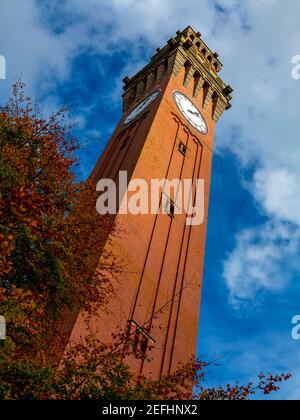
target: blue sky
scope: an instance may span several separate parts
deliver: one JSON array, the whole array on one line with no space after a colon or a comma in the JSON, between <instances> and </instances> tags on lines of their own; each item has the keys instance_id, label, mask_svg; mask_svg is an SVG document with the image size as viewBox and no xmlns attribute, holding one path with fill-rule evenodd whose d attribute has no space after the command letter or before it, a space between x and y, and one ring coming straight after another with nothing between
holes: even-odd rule
<instances>
[{"instance_id":1,"label":"blue sky","mask_svg":"<svg viewBox=\"0 0 300 420\"><path fill-rule=\"evenodd\" d=\"M2 0L0 18L0 55L5 56L7 64L7 80L0 80L0 103L7 99L12 82L19 76L25 81L29 92L37 95L47 113L68 101L82 148L80 154L80 176L87 176L110 136L121 115L122 77L133 74L146 64L158 46L162 46L178 30L190 25L201 32L208 45L219 53L224 66L221 77L235 89L232 109L224 114L217 127L216 148L214 160L199 340L199 353L209 359L216 357L221 365L208 371L208 382L212 385L237 381L246 382L262 370L268 372L292 372L293 378L274 398L300 398L300 343L291 339L291 318L300 312L300 266L299 262L300 230L300 147L298 137L300 82L291 78L292 57L300 53L299 1L289 0L289 8L283 8L281 0L191 0L184 2L177 0Z\"/></svg>"}]
</instances>

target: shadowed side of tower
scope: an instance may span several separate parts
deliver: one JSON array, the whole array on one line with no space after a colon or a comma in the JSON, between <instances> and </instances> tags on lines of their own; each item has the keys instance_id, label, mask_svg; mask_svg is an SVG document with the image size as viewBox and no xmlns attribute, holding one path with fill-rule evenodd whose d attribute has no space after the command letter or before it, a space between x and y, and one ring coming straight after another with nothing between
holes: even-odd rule
<instances>
[{"instance_id":1,"label":"shadowed side of tower","mask_svg":"<svg viewBox=\"0 0 300 420\"><path fill-rule=\"evenodd\" d=\"M165 48L159 49L148 65L132 78L124 78L123 116L92 174L95 183L105 178L118 182L120 171L127 172L128 182L141 179L150 187L152 180L192 180L192 189L188 198L188 207L194 207L202 199L204 211L204 220L202 224L191 225L187 223L188 215L186 211L176 215L175 209L179 198L179 189L165 190L165 183L162 184L158 207L168 206L167 214L123 214L118 205L114 222L115 230L108 236L105 250L114 256L121 270L111 278L116 291L106 308L102 308L85 323L85 314L81 312L77 315L70 331L69 344L76 343L89 333L93 333L106 342L110 340L112 332L119 328L129 328L140 340L134 350L143 357L127 361L135 371L157 379L163 374L173 371L179 363L186 363L196 352L205 243L215 124L225 109L229 109L232 89L223 83L218 74L222 67L217 54L212 52L203 41L199 33L189 27L169 40ZM204 179L204 195L198 196L197 179ZM123 205L127 194L130 199L136 192L128 191L122 194Z\"/></svg>"}]
</instances>

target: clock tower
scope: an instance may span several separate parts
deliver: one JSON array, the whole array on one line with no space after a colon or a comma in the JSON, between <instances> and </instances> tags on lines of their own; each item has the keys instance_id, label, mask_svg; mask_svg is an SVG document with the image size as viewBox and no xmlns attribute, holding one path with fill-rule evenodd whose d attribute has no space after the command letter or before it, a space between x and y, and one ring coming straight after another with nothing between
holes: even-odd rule
<instances>
[{"instance_id":1,"label":"clock tower","mask_svg":"<svg viewBox=\"0 0 300 420\"><path fill-rule=\"evenodd\" d=\"M69 343L75 343L90 332L108 343L113 332L119 329L126 330L134 339L132 344L136 356L127 360L134 371L158 379L163 374L171 372L181 363L189 361L196 353L208 207L215 125L224 111L230 107L232 89L218 77L222 66L217 54L206 45L200 34L189 27L169 40L163 48L159 48L146 66L133 77L124 79L123 116L92 173L95 184L104 179L113 180L118 186L119 200L113 220L114 228L107 238L105 249L113 257L119 268L118 272L110 276L115 292L108 305L87 319L84 313L78 314L70 330ZM165 180L161 185L161 192L156 212L126 212L124 202L132 192L127 188L132 181L141 180L149 186L155 180ZM204 215L200 223L187 223L188 212L177 212L178 190L165 191L165 182L191 180L191 189L188 201L191 206L201 203ZM204 180L204 193L197 197L196 180ZM124 172L127 179L126 188L120 186ZM151 187L148 191L150 201Z\"/></svg>"}]
</instances>

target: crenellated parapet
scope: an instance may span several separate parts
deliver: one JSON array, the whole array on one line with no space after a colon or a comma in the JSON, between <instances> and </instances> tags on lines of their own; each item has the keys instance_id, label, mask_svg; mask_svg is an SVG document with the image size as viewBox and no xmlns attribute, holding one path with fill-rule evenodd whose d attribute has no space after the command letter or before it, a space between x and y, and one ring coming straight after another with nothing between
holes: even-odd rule
<instances>
[{"instance_id":1,"label":"crenellated parapet","mask_svg":"<svg viewBox=\"0 0 300 420\"><path fill-rule=\"evenodd\" d=\"M201 93L203 100L202 108L206 109L211 102L212 118L214 122L217 122L225 110L231 107L230 101L232 98L231 93L233 92L232 88L224 83L218 74L222 68L222 64L218 57L217 53L212 51L202 39L200 34L189 27L182 31L177 31L176 36L170 39L163 48L158 48L150 63L133 77L124 79L123 112L127 112L129 108L139 102L141 98L149 94L154 89L159 87L164 77L176 77L184 70L183 86L187 87L193 84L193 95L196 99Z\"/></svg>"}]
</instances>

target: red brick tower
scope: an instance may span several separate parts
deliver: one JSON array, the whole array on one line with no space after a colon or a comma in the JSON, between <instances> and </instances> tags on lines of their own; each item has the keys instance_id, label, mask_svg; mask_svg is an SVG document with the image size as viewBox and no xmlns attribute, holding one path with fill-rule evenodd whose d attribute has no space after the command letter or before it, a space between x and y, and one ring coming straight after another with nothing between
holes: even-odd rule
<instances>
[{"instance_id":1,"label":"red brick tower","mask_svg":"<svg viewBox=\"0 0 300 420\"><path fill-rule=\"evenodd\" d=\"M74 343L89 332L93 332L104 340L109 340L112 332L118 327L125 328L128 323L140 339L136 351L146 354L150 345L154 347L150 354L151 362L140 359L133 359L129 362L135 370L155 378L176 368L178 362L187 362L196 351L204 254L215 124L225 109L229 109L232 89L223 83L218 74L222 67L217 53L213 53L203 41L200 34L189 27L169 40L165 48L159 49L148 65L133 77L124 79L123 116L93 172L93 176L96 182L104 178L118 180L119 171L127 171L128 180L143 179L150 185L152 179L193 179L192 205L202 198L196 196L196 179L203 179L205 187L204 202L204 223L195 226L186 224L187 214L175 214L177 194L168 197L163 186L160 204L167 208L169 214L123 214L118 209L115 219L116 233L111 233L107 239L106 249L113 253L122 270L112 280L117 292L106 309L102 309L91 318L87 329L82 312L77 318L70 334L70 342Z\"/></svg>"}]
</instances>

